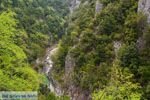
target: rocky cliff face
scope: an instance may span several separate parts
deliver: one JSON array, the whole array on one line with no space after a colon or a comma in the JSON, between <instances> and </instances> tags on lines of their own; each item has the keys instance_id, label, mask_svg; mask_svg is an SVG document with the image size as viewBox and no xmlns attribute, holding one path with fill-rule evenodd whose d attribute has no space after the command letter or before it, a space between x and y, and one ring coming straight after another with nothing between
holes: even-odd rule
<instances>
[{"instance_id":1,"label":"rocky cliff face","mask_svg":"<svg viewBox=\"0 0 150 100\"><path fill-rule=\"evenodd\" d=\"M69 76L73 71L75 65L75 61L71 54L72 53L68 53L66 57L65 64L65 72L66 76Z\"/></svg>"},{"instance_id":2,"label":"rocky cliff face","mask_svg":"<svg viewBox=\"0 0 150 100\"><path fill-rule=\"evenodd\" d=\"M68 53L65 60L65 90L66 94L70 96L71 98L71 100L90 100L90 97L88 91L81 91L83 90L78 87L74 85L74 82L72 78L73 73L75 65L75 60L73 56L69 51Z\"/></svg>"},{"instance_id":3,"label":"rocky cliff face","mask_svg":"<svg viewBox=\"0 0 150 100\"><path fill-rule=\"evenodd\" d=\"M102 2L101 4L99 0L96 1L95 10L96 15L98 13L102 10L103 6Z\"/></svg>"},{"instance_id":4,"label":"rocky cliff face","mask_svg":"<svg viewBox=\"0 0 150 100\"><path fill-rule=\"evenodd\" d=\"M146 42L143 37L139 37L136 43L136 47L137 46L139 51L143 50L143 49L145 46Z\"/></svg>"},{"instance_id":5,"label":"rocky cliff face","mask_svg":"<svg viewBox=\"0 0 150 100\"><path fill-rule=\"evenodd\" d=\"M142 12L142 13L146 14L147 18L147 21L149 25L150 23L150 0L139 0L138 7L138 12ZM146 42L143 37L139 37L139 39L138 39L136 44L139 50L142 50L143 47L144 49L145 43Z\"/></svg>"},{"instance_id":6,"label":"rocky cliff face","mask_svg":"<svg viewBox=\"0 0 150 100\"><path fill-rule=\"evenodd\" d=\"M70 11L72 14L74 10L79 7L79 6L81 2L80 0L74 0L70 1L70 5L69 9L70 7Z\"/></svg>"},{"instance_id":7,"label":"rocky cliff face","mask_svg":"<svg viewBox=\"0 0 150 100\"><path fill-rule=\"evenodd\" d=\"M75 62L75 58L73 56L71 52L68 52L68 53L65 60L65 76L64 78L65 86L64 90L65 94L69 95L71 100L91 100L90 93L87 91L83 91L80 87L76 86L72 78L72 75L74 75Z\"/></svg>"},{"instance_id":8,"label":"rocky cliff face","mask_svg":"<svg viewBox=\"0 0 150 100\"><path fill-rule=\"evenodd\" d=\"M121 41L115 41L113 42L114 46L115 56L118 57L118 52L120 49L122 45Z\"/></svg>"},{"instance_id":9,"label":"rocky cliff face","mask_svg":"<svg viewBox=\"0 0 150 100\"><path fill-rule=\"evenodd\" d=\"M89 91L84 91L79 87L75 86L74 82L72 78L72 76L74 73L75 64L75 60L71 52L69 51L65 59L65 74L64 78L65 84L65 90L64 88L65 94L68 94L71 98L71 100L91 100L91 95L90 95ZM89 4L89 1L81 2L81 0L71 0L70 3L70 13L73 13L75 9L78 9L80 5L83 6L85 6ZM103 8L103 4L98 1L100 0L96 0L94 1L95 3L95 15L99 13L102 9ZM73 49L75 47L74 45ZM80 37L79 40L80 42Z\"/></svg>"},{"instance_id":10,"label":"rocky cliff face","mask_svg":"<svg viewBox=\"0 0 150 100\"><path fill-rule=\"evenodd\" d=\"M148 19L148 23L150 23L150 0L139 0L138 8L138 12L142 12L146 14L148 18L147 21Z\"/></svg>"}]
</instances>

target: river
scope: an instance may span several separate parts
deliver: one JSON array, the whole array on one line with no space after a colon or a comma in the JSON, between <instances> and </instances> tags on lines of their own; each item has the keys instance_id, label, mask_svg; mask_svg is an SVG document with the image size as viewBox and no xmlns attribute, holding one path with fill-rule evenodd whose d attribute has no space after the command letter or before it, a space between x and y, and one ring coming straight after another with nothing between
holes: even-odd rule
<instances>
[{"instance_id":1,"label":"river","mask_svg":"<svg viewBox=\"0 0 150 100\"><path fill-rule=\"evenodd\" d=\"M44 64L43 71L45 74L49 82L48 83L48 87L51 92L55 93L55 95L60 96L62 95L62 93L61 89L58 85L57 83L53 78L51 74L51 71L54 66L53 63L52 59L52 55L55 54L58 49L57 45L55 45L49 48L47 48L46 53L44 60Z\"/></svg>"}]
</instances>

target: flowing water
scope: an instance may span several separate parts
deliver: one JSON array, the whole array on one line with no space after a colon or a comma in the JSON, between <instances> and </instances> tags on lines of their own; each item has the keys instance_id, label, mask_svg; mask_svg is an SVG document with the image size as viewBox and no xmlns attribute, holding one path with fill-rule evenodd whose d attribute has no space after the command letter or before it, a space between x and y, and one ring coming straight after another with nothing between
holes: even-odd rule
<instances>
[{"instance_id":1,"label":"flowing water","mask_svg":"<svg viewBox=\"0 0 150 100\"><path fill-rule=\"evenodd\" d=\"M47 49L46 54L46 58L45 56L43 71L45 74L49 82L48 83L48 88L49 88L51 92L55 93L57 96L61 96L62 94L62 92L56 81L54 80L51 74L51 71L53 67L52 55L58 50L57 46L53 46L53 47Z\"/></svg>"}]
</instances>

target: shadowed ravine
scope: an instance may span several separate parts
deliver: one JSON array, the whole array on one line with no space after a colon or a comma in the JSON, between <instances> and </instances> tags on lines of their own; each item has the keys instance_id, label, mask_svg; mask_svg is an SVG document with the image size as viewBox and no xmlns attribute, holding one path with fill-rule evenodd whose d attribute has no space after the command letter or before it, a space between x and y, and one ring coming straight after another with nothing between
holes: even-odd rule
<instances>
[{"instance_id":1,"label":"shadowed ravine","mask_svg":"<svg viewBox=\"0 0 150 100\"><path fill-rule=\"evenodd\" d=\"M51 58L54 53L58 50L57 45L55 45L49 48L47 48L46 53L46 55L44 59L44 64L43 71L45 74L49 82L48 81L49 86L48 87L50 91L54 93L58 96L62 95L62 92L60 88L57 84L56 82L51 75L51 70L53 67L53 63L52 58Z\"/></svg>"}]
</instances>

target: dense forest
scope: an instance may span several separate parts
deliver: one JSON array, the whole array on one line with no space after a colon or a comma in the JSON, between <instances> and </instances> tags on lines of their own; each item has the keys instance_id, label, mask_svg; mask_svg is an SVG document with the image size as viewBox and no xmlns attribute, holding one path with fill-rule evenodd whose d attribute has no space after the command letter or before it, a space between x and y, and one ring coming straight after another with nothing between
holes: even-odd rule
<instances>
[{"instance_id":1,"label":"dense forest","mask_svg":"<svg viewBox=\"0 0 150 100\"><path fill-rule=\"evenodd\" d=\"M150 3L148 0L144 1L145 0L0 0L0 91L38 91L39 100L150 100L150 25L149 18L150 14L144 10L140 8L140 4L149 5ZM58 49L52 57L53 65L52 72L49 74L55 82L61 88L62 94L59 96L51 91L45 83L45 75L40 73L39 70L43 69L45 65L41 62L37 64L37 59L42 59L46 54L46 48L49 48L57 44Z\"/></svg>"},{"instance_id":2,"label":"dense forest","mask_svg":"<svg viewBox=\"0 0 150 100\"><path fill-rule=\"evenodd\" d=\"M35 62L36 59L41 57L45 54L45 50L48 46L53 44L53 43L57 42L64 32L64 28L63 28L65 21L65 17L68 13L68 9L65 3L67 3L65 1L61 0L62 1L56 0L4 0L0 0L0 91L40 91L40 84L42 83L41 78L39 78L43 76L37 73L37 68L34 68ZM40 100L44 100L44 97L43 99Z\"/></svg>"}]
</instances>

